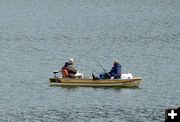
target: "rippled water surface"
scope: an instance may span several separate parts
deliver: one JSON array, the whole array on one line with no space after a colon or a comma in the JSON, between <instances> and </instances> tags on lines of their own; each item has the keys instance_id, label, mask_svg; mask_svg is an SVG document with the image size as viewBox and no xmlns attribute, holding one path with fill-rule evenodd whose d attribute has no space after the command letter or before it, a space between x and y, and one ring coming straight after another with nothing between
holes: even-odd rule
<instances>
[{"instance_id":1,"label":"rippled water surface","mask_svg":"<svg viewBox=\"0 0 180 122\"><path fill-rule=\"evenodd\" d=\"M82 0L33 0L29 1L25 0L0 0L0 98L0 121L3 122L54 122L58 121L67 122L135 122L158 122L164 120L164 109L170 107L175 107L180 106L180 64L180 1L178 0ZM135 75L144 77L139 89L90 88L84 87L70 88L50 87L48 78L53 77L52 70L60 68L70 57L75 58L78 69L87 76L91 76L91 73L99 74L102 70L92 58L86 53L87 51L91 54L109 71L115 58L121 61L123 73L131 72Z\"/></svg>"}]
</instances>

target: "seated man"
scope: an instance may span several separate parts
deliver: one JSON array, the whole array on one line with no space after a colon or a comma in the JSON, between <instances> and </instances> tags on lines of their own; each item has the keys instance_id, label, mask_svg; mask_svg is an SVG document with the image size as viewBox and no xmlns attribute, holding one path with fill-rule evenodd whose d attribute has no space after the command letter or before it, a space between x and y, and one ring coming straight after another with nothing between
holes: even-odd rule
<instances>
[{"instance_id":1,"label":"seated man","mask_svg":"<svg viewBox=\"0 0 180 122\"><path fill-rule=\"evenodd\" d=\"M65 64L62 68L61 70L63 78L64 77L75 78L75 74L77 73L77 70L75 66L74 65L74 59L70 58L72 59L69 59L69 61L65 63Z\"/></svg>"},{"instance_id":2,"label":"seated man","mask_svg":"<svg viewBox=\"0 0 180 122\"><path fill-rule=\"evenodd\" d=\"M92 74L93 80L104 79L116 79L121 78L121 65L117 62L119 61L114 61L113 64L113 66L110 72L101 74L100 73L99 77L95 77L94 74Z\"/></svg>"}]
</instances>

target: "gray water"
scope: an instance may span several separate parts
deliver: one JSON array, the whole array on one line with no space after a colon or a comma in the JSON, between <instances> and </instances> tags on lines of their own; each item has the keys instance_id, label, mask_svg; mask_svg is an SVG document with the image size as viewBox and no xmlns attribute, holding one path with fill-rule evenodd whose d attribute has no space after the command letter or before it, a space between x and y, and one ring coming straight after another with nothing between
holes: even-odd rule
<instances>
[{"instance_id":1,"label":"gray water","mask_svg":"<svg viewBox=\"0 0 180 122\"><path fill-rule=\"evenodd\" d=\"M180 106L180 48L180 0L30 0L0 0L0 98L0 122L54 122L58 121L67 122L150 122L157 122L164 121L165 109L169 107L176 107ZM143 81L138 89L126 89L79 87L73 88L49 87L49 82L48 78L53 77L52 70L58 69L70 58L75 58L78 69L87 76L91 76L91 72L97 75L103 71L92 58L86 52L86 51L95 56L105 69L110 70L113 60L116 59L121 62L123 72L126 73L130 72L134 75L143 77Z\"/></svg>"}]
</instances>

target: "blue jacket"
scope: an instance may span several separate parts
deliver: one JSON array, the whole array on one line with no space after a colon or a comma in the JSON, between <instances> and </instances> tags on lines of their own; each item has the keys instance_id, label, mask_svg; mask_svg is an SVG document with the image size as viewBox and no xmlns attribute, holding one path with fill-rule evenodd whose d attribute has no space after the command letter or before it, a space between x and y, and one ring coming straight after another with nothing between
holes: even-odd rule
<instances>
[{"instance_id":1,"label":"blue jacket","mask_svg":"<svg viewBox=\"0 0 180 122\"><path fill-rule=\"evenodd\" d=\"M119 64L115 65L114 65L109 73L112 78L113 75L114 79L116 79L121 77L121 65Z\"/></svg>"}]
</instances>

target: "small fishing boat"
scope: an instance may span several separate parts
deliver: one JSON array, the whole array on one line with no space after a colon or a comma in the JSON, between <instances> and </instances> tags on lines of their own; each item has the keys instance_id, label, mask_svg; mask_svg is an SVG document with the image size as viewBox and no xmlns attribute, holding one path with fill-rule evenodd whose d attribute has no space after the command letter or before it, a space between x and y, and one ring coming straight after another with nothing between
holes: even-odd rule
<instances>
[{"instance_id":1,"label":"small fishing boat","mask_svg":"<svg viewBox=\"0 0 180 122\"><path fill-rule=\"evenodd\" d=\"M53 86L77 86L94 87L127 87L129 88L138 87L142 80L142 78L140 77L134 77L130 79L108 79L98 80L94 80L90 78L61 78L56 77L48 79L50 80L50 84L48 85Z\"/></svg>"}]
</instances>

